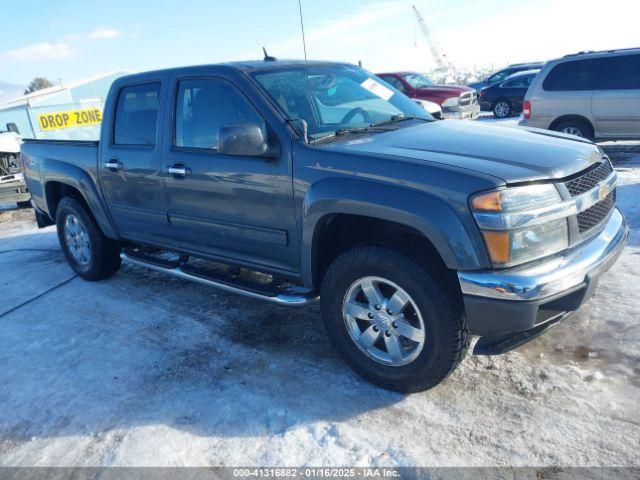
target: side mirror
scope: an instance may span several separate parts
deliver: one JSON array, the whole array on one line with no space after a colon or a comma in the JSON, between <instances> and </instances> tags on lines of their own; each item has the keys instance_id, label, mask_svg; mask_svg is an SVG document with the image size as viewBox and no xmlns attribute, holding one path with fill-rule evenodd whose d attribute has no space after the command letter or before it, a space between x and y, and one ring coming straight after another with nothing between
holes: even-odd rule
<instances>
[{"instance_id":1,"label":"side mirror","mask_svg":"<svg viewBox=\"0 0 640 480\"><path fill-rule=\"evenodd\" d=\"M218 152L222 154L240 156L266 156L269 152L269 148L262 129L259 125L247 123L220 127L218 142Z\"/></svg>"},{"instance_id":2,"label":"side mirror","mask_svg":"<svg viewBox=\"0 0 640 480\"><path fill-rule=\"evenodd\" d=\"M7 123L6 125L7 131L15 133L19 135L20 133L18 128L16 124L14 123Z\"/></svg>"},{"instance_id":3,"label":"side mirror","mask_svg":"<svg viewBox=\"0 0 640 480\"><path fill-rule=\"evenodd\" d=\"M289 119L287 121L291 127L300 138L306 143L309 141L308 136L308 126L307 122L303 119Z\"/></svg>"}]
</instances>

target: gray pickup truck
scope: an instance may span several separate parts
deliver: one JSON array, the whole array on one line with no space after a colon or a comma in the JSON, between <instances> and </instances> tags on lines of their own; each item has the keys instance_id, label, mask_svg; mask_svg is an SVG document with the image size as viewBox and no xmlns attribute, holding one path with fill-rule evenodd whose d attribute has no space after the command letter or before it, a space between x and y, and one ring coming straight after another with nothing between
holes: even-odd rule
<instances>
[{"instance_id":1,"label":"gray pickup truck","mask_svg":"<svg viewBox=\"0 0 640 480\"><path fill-rule=\"evenodd\" d=\"M465 355L471 335L479 336L474 354L499 354L524 344L570 314L592 295L600 274L614 262L624 247L628 229L615 203L616 174L604 152L590 142L560 133L433 119L426 111L384 81L353 65L321 62L258 61L162 70L122 77L114 83L106 101L100 142L25 141L22 156L39 226L56 224L61 247L73 269L86 280L103 280L118 271L121 260L276 304L302 306L320 299L325 329L339 355L359 374L382 387L407 392L429 389L448 377Z\"/></svg>"}]
</instances>

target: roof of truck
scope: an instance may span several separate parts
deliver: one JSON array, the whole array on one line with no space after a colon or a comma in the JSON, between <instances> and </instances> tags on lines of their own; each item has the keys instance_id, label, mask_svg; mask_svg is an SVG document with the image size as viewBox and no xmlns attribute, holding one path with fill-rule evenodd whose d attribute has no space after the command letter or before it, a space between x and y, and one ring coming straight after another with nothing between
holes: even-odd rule
<instances>
[{"instance_id":1,"label":"roof of truck","mask_svg":"<svg viewBox=\"0 0 640 480\"><path fill-rule=\"evenodd\" d=\"M207 67L226 67L246 72L261 70L270 70L285 69L293 67L317 66L338 65L343 65L356 66L346 62L322 61L310 61L306 62L303 60L276 60L272 61L258 60L250 60L248 61L238 61L210 64L206 64L187 66L175 67L150 71L146 71L131 75L126 77L134 77L137 75L144 75L174 72L175 71L188 72L191 70L200 70Z\"/></svg>"}]
</instances>

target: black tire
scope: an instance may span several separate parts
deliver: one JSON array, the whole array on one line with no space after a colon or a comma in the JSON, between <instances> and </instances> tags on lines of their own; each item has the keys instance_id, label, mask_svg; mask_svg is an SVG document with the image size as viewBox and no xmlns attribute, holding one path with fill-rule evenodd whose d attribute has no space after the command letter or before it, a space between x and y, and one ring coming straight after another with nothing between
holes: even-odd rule
<instances>
[{"instance_id":1,"label":"black tire","mask_svg":"<svg viewBox=\"0 0 640 480\"><path fill-rule=\"evenodd\" d=\"M117 272L121 263L119 243L106 237L102 232L93 217L80 202L70 197L65 197L59 203L56 214L56 223L59 242L70 265L79 276L91 282L108 278ZM86 232L90 248L90 255L86 264L81 264L72 253L65 237L65 224L70 214L77 219Z\"/></svg>"},{"instance_id":2,"label":"black tire","mask_svg":"<svg viewBox=\"0 0 640 480\"><path fill-rule=\"evenodd\" d=\"M513 108L511 104L508 100L502 99L498 99L492 107L492 112L496 118L506 118L510 117L513 113Z\"/></svg>"},{"instance_id":3,"label":"black tire","mask_svg":"<svg viewBox=\"0 0 640 480\"><path fill-rule=\"evenodd\" d=\"M593 140L594 136L593 128L589 124L588 122L578 119L572 119L559 122L553 126L552 130L573 135L590 140Z\"/></svg>"},{"instance_id":4,"label":"black tire","mask_svg":"<svg viewBox=\"0 0 640 480\"><path fill-rule=\"evenodd\" d=\"M461 302L448 293L446 284L423 266L397 250L381 246L359 246L342 253L328 268L321 287L321 311L327 334L337 352L353 370L372 383L387 389L406 393L427 390L441 383L461 362L469 346L469 336ZM375 276L390 280L406 291L415 302L424 320L426 333L423 348L414 360L403 366L390 366L382 364L366 355L351 338L342 314L342 308L346 293L357 280L368 276Z\"/></svg>"},{"instance_id":5,"label":"black tire","mask_svg":"<svg viewBox=\"0 0 640 480\"><path fill-rule=\"evenodd\" d=\"M31 202L29 201L20 201L22 202L17 202L17 204L18 208L22 209L31 208Z\"/></svg>"}]
</instances>

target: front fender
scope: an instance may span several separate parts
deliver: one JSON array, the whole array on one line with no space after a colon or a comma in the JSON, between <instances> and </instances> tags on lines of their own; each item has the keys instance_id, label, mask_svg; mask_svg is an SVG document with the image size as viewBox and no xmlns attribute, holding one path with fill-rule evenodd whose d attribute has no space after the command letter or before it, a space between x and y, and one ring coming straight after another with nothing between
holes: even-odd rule
<instances>
[{"instance_id":1,"label":"front fender","mask_svg":"<svg viewBox=\"0 0 640 480\"><path fill-rule=\"evenodd\" d=\"M477 228L466 228L460 216L450 204L439 198L424 192L368 181L345 178L332 178L322 180L310 188L304 199L301 262L302 277L305 285L313 285L314 259L314 244L323 216L334 214L350 214L366 216L399 223L412 228L423 234L435 247L447 267L456 270L467 270L480 269L488 263Z\"/></svg>"},{"instance_id":2,"label":"front fender","mask_svg":"<svg viewBox=\"0 0 640 480\"><path fill-rule=\"evenodd\" d=\"M55 212L51 209L52 201L47 185L55 182L67 185L78 190L89 207L95 219L105 236L114 239L118 238L117 232L102 201L102 197L94 180L86 171L79 167L63 161L48 158L43 160L41 171L45 173L42 179L43 191L45 199L45 205L46 211L52 219L55 219Z\"/></svg>"}]
</instances>

